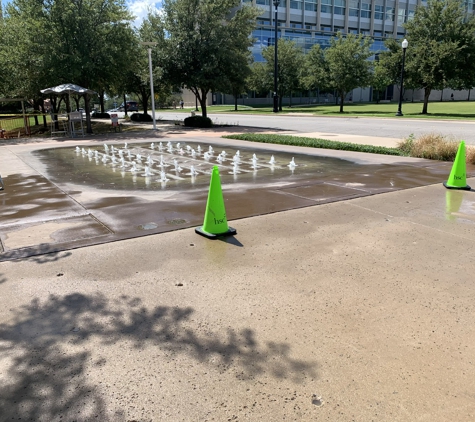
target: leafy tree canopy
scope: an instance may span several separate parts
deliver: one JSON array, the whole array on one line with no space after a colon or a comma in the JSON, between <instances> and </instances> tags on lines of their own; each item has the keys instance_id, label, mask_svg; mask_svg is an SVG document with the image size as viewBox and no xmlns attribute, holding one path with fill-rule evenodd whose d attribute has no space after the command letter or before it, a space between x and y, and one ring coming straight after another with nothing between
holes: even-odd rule
<instances>
[{"instance_id":1,"label":"leafy tree canopy","mask_svg":"<svg viewBox=\"0 0 475 422\"><path fill-rule=\"evenodd\" d=\"M160 51L161 57L159 61L165 73L165 78L175 85L179 85L189 89L197 96L201 106L203 116L207 116L206 107L206 96L213 91L227 91L232 84L231 79L239 73L235 69L244 70L248 66L250 54L249 48L252 44L251 33L255 26L258 13L257 9L248 4L242 5L239 0L165 0L160 14L155 14L155 19L151 23L158 39L163 40L163 47Z\"/></svg>"}]
</instances>

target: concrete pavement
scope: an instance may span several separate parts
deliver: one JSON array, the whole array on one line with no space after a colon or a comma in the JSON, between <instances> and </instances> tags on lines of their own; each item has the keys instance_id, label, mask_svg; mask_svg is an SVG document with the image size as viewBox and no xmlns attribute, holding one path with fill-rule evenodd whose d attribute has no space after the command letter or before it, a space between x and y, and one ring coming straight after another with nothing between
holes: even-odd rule
<instances>
[{"instance_id":1,"label":"concrete pavement","mask_svg":"<svg viewBox=\"0 0 475 422\"><path fill-rule=\"evenodd\" d=\"M188 229L0 263L0 421L15 419L46 421L265 421L288 420L311 421L472 421L475 417L475 330L473 326L475 290L474 275L475 197L472 191L450 191L437 184L232 221L239 234L221 241L209 241Z\"/></svg>"}]
</instances>

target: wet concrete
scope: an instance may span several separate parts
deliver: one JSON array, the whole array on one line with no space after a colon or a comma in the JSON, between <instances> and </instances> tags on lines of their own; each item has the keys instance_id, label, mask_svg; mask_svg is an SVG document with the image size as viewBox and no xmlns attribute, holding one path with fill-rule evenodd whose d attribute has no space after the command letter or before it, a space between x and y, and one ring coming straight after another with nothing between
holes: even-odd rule
<instances>
[{"instance_id":1,"label":"wet concrete","mask_svg":"<svg viewBox=\"0 0 475 422\"><path fill-rule=\"evenodd\" d=\"M163 155L170 164L175 157L185 169L180 173L174 173L172 164L165 170L170 180L166 183L160 182L156 165L153 177L143 177L143 165L137 173L130 173L130 166L122 169L94 158L91 154L104 148L101 143L84 147L83 152L79 152L73 147L41 149L24 152L18 156L37 174L13 173L4 177L6 190L0 191L1 247L0 260L6 260L175 230L202 225L209 185L209 172L216 163L216 155L223 150L227 151L227 161L219 165L228 221L243 218L432 184L445 181L452 165L447 163L354 153L338 153L339 157L326 155L321 151L295 148L291 151L284 151L280 148L251 148L226 143L213 142L214 156L209 160L171 153L151 149L149 142L129 144L129 150L142 155L144 161L150 153L156 163ZM242 163L237 174L232 174L231 158L239 148ZM200 171L197 177L185 176L191 163ZM358 156L371 156L372 164L358 162ZM251 159L254 152L258 158L258 169L252 169ZM293 157L298 166L291 170L287 164ZM189 140L181 146L190 145L195 149L198 143ZM274 167L267 163L273 154L277 163ZM200 144L206 152L209 144ZM124 147L120 144L115 144L116 150ZM471 168L469 174L475 174Z\"/></svg>"},{"instance_id":2,"label":"wet concrete","mask_svg":"<svg viewBox=\"0 0 475 422\"><path fill-rule=\"evenodd\" d=\"M144 421L342 421L444 421L473 422L475 414L474 328L475 302L474 264L475 242L475 196L473 191L450 191L441 186L450 164L366 155L317 151L321 155L343 156L360 165L357 180L338 173L324 180L303 180L298 184L263 187L238 183L225 187L225 200L252 205L248 195L256 188L252 203L261 208L292 199L314 202L363 192L367 196L232 221L239 234L224 241L211 241L195 234L193 228L3 262L0 266L0 419L51 421L64 420L119 422ZM52 183L42 162L26 148L0 148L1 176L30 178L56 186L59 201L66 194L89 214L38 222L29 216L31 224L19 225L13 216L7 228L19 227L6 240L12 254L35 238L37 255L48 248L64 234L82 224L84 228L76 236L104 235L91 221L95 218L83 204L94 204L99 210L122 205L128 210L122 222L138 223L132 211L149 203L166 204L171 215L174 203L191 197L188 191L105 190L65 182L60 186ZM375 194L380 185L370 182L373 168L377 171L389 193ZM435 185L403 189L411 183L427 184L438 177ZM401 167L402 178L387 179ZM2 196L0 212L11 198ZM158 218L151 209L144 221ZM156 228L153 222L143 225L139 230ZM199 191L195 198L207 197ZM180 224L177 217L170 224Z\"/></svg>"}]
</instances>

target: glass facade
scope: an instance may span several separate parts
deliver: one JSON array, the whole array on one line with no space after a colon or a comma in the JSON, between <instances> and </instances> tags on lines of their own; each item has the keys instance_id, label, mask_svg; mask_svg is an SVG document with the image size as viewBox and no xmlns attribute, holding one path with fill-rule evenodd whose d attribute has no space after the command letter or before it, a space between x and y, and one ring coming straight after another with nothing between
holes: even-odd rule
<instances>
[{"instance_id":1,"label":"glass facade","mask_svg":"<svg viewBox=\"0 0 475 422\"><path fill-rule=\"evenodd\" d=\"M293 41L304 50L308 51L315 44L319 44L324 48L329 45L330 38L336 35L338 31L369 36L373 38L371 50L376 53L385 50L384 43L385 38L403 38L405 34L403 25L413 18L419 0L396 1L392 0L280 0L279 7L278 36ZM275 44L274 29L274 11L273 0L253 0L253 3L261 7L263 13L257 20L257 27L253 34L255 41L252 49L255 61L263 61L261 52L263 48ZM475 0L466 0L464 4L469 12L473 12ZM252 0L242 0L247 3Z\"/></svg>"}]
</instances>

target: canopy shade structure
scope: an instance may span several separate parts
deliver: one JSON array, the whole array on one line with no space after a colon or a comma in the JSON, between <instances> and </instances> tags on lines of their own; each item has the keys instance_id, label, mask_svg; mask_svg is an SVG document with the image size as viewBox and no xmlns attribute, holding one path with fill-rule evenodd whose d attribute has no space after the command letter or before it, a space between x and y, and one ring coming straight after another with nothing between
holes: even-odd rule
<instances>
[{"instance_id":1,"label":"canopy shade structure","mask_svg":"<svg viewBox=\"0 0 475 422\"><path fill-rule=\"evenodd\" d=\"M96 92L91 90L72 83L62 84L55 87L52 87L41 90L41 93L46 94L82 94L80 95L87 94L96 94Z\"/></svg>"}]
</instances>

